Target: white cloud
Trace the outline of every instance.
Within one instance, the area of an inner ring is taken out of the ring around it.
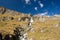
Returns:
[[[44,16],[44,15],[49,17],[51,16],[47,15],[48,13],[48,11],[45,12],[36,14],[35,16]]]
[[[44,7],[44,4],[39,1],[40,2],[38,2],[41,8]]]
[[[37,7],[33,8],[36,10],[37,10]]]
[[[44,6],[41,2],[40,4],[41,8]]]
[[[25,0],[25,1],[27,5],[30,1],[31,0]]]
[[[47,12],[43,12],[45,13],[41,13],[40,15],[45,15],[49,13]]]

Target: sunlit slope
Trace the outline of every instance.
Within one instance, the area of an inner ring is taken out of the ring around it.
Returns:
[[[22,20],[20,22],[20,19],[26,17],[30,18],[31,16],[29,14],[25,14],[21,13],[11,10],[5,9],[7,10],[3,13],[4,14],[0,13],[0,33],[4,34],[3,35],[3,36],[7,34],[14,34],[14,31],[13,31],[15,27],[23,27],[25,30],[28,34],[28,40],[60,40],[60,15],[59,17],[57,16],[53,16],[49,17],[45,16],[34,16],[36,15],[32,16],[33,20],[33,21],[30,26],[32,27],[32,30],[26,30],[28,29],[28,25],[29,21],[28,19]],[[27,29],[25,29],[25,28],[26,28]]]
[[[26,21],[21,20],[23,21],[18,20],[23,17],[28,17],[28,15],[26,14],[23,15],[23,14],[16,12],[12,10],[8,10],[3,14],[0,13],[0,33],[4,34],[2,35],[9,34],[13,34],[13,32],[14,28],[20,26],[24,26],[28,24],[28,20]]]
[[[51,18],[51,17],[48,18],[42,17],[45,18],[44,22],[39,21],[38,19],[36,20],[34,20],[36,21],[32,23],[32,27],[34,28],[32,33],[30,30],[29,34],[29,38],[33,40],[60,40],[60,20],[57,16],[57,19],[52,19],[56,17]],[[35,19],[36,19],[36,18],[35,17]],[[43,21],[43,20],[42,19],[42,21]]]

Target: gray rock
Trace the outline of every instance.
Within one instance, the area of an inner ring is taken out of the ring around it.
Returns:
[[[6,9],[0,6],[0,13],[3,14],[6,12]]]

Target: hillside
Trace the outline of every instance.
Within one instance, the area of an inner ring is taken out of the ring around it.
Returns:
[[[18,12],[11,10],[3,8],[5,7],[0,7],[0,33],[2,33],[4,37],[6,34],[10,34],[14,35],[14,29],[17,27],[22,27],[25,31],[27,34],[28,40],[60,40],[60,34],[59,36],[60,32],[60,16],[50,16],[50,17],[43,15],[39,15],[41,16],[35,15],[31,16],[30,14],[26,14]]]

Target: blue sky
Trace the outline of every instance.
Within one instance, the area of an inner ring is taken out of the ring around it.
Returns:
[[[20,12],[34,14],[32,15],[36,14],[47,13],[46,15],[49,15],[60,14],[60,0],[0,0],[0,6],[2,6],[6,8],[14,10]]]

